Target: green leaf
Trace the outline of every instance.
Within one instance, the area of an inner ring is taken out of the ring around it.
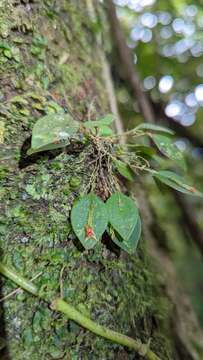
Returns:
[[[170,159],[174,161],[181,169],[185,170],[186,168],[186,166],[184,158],[182,153],[172,141],[169,137],[164,135],[158,134],[151,134],[150,136],[160,151],[160,152],[166,156]]]
[[[92,129],[96,127],[101,128],[101,127],[110,125],[114,120],[114,116],[111,114],[107,114],[107,115],[103,117],[98,120],[92,121],[88,121],[84,122],[83,126],[84,125],[87,128]]]
[[[114,119],[114,115],[112,114],[108,114],[106,115],[99,120],[99,122],[103,124],[104,125],[109,125],[113,123]]]
[[[114,160],[114,163],[117,170],[122,176],[126,178],[130,181],[134,181],[135,177],[135,176],[133,172],[129,166],[122,161],[118,160]]]
[[[86,195],[75,203],[72,209],[71,214],[71,223],[74,231],[76,235],[84,247],[85,249],[89,249],[93,248],[100,239],[107,226],[108,222],[108,211],[106,206],[95,194],[91,193],[91,194]],[[87,227],[90,227],[93,231],[94,235],[91,237],[87,237]]]
[[[100,127],[99,128],[98,135],[101,136],[106,137],[111,136],[115,133],[113,131],[109,126],[104,125]]]
[[[77,132],[79,127],[79,123],[73,120],[71,116],[67,114],[60,112],[61,113],[56,113],[45,116],[39,119],[35,124],[32,133],[31,149],[28,152],[29,155],[38,152],[47,150],[51,150],[59,148],[64,147],[70,143],[70,139],[74,137]]]
[[[174,167],[174,161],[168,158],[162,156],[156,155],[154,155],[153,158],[152,157],[155,167],[159,170],[157,171],[162,170],[173,169]]]
[[[135,145],[135,147],[133,149],[136,153],[144,157],[150,158],[153,157],[156,152],[155,151],[152,147],[141,145]]]
[[[99,121],[95,120],[96,121],[87,121],[83,123],[84,127],[86,127],[88,129],[94,129],[95,127],[99,127],[100,126]]]
[[[193,187],[187,184],[185,184],[185,182],[184,178],[170,171],[164,170],[162,171],[152,171],[152,175],[157,179],[163,183],[171,187],[176,190],[181,192],[185,194],[193,195],[198,196],[203,196],[203,194]]]
[[[112,195],[108,200],[106,204],[108,208],[108,213],[110,214],[110,218],[109,221],[112,226],[119,234],[125,241],[129,239],[134,229],[138,219],[138,211],[137,207],[132,199],[126,196],[121,193],[117,192]]]
[[[169,129],[158,125],[146,123],[144,123],[139,125],[134,129],[139,130],[156,132],[167,133],[173,135],[174,133],[173,131]]]
[[[111,237],[113,242],[115,243],[121,248],[130,254],[134,254],[136,250],[140,238],[141,232],[141,220],[139,215],[137,221],[137,222],[131,235],[128,240],[123,240],[121,236],[115,231],[112,229],[111,229],[108,231]]]

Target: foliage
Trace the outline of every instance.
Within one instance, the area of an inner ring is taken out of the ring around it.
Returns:
[[[43,117],[38,120],[35,125],[33,129],[32,141],[31,148],[28,153],[30,155],[34,153],[47,150],[51,150],[63,147],[69,144],[71,139],[73,138],[77,131],[79,126],[77,122],[72,119],[70,115],[62,113],[52,114]]]
[[[90,193],[81,199],[73,206],[71,214],[71,221],[74,231],[85,248],[89,249],[95,246],[95,245],[99,240],[106,228],[107,227],[108,219],[106,208],[104,203],[94,194]]]
[[[109,114],[98,120],[89,120],[81,124],[72,119],[70,115],[61,112],[56,114],[51,114],[39,119],[34,126],[32,136],[32,146],[28,154],[65,147],[71,143],[78,142],[83,144],[86,161],[95,164],[90,178],[89,184],[82,195],[73,205],[71,213],[71,221],[73,230],[85,249],[91,249],[97,244],[106,230],[115,244],[129,253],[135,252],[141,232],[141,222],[137,206],[134,201],[121,192],[121,186],[120,175],[130,181],[134,181],[139,170],[151,173],[154,178],[160,182],[186,194],[201,195],[195,188],[186,184],[183,178],[169,169],[165,170],[153,169],[151,165],[156,153],[150,145],[143,145],[138,142],[142,138],[146,141],[152,139],[160,153],[173,160],[174,164],[185,170],[185,164],[183,156],[179,149],[175,146],[171,137],[174,133],[169,129],[151,124],[142,124],[124,134],[131,140],[129,144],[120,145],[119,136],[114,134],[110,126],[114,120],[113,115]]]
[[[156,275],[140,247],[136,256],[130,256],[127,262],[125,257],[118,257],[101,245],[93,251],[82,252],[72,243],[68,215],[73,198],[81,191],[81,186],[76,190],[72,186],[76,174],[82,184],[86,183],[86,175],[79,170],[87,167],[84,162],[75,166],[84,154],[80,153],[77,162],[77,152],[70,154],[62,153],[55,157],[40,153],[27,160],[33,165],[19,170],[20,151],[38,117],[55,112],[59,112],[61,107],[68,110],[80,121],[87,113],[93,94],[97,94],[92,113],[104,111],[108,108],[106,93],[101,78],[101,66],[93,43],[90,39],[91,23],[86,11],[87,5],[73,0],[30,2],[22,1],[2,0],[0,7],[0,33],[5,36],[4,41],[14,50],[18,49],[21,60],[18,64],[14,58],[8,59],[1,53],[0,63],[3,87],[0,92],[1,104],[1,119],[5,125],[4,144],[1,148],[1,178],[2,182],[1,195],[2,210],[1,219],[1,243],[2,257],[7,264],[12,264],[21,274],[28,277],[43,273],[36,281],[40,288],[46,288],[54,297],[59,291],[60,270],[65,267],[62,278],[63,282],[64,298],[79,307],[82,304],[93,318],[105,325],[128,334],[132,326],[138,337],[142,331],[142,339],[152,337],[153,348],[164,357],[168,359],[169,346],[162,326],[151,336],[151,324],[161,316],[168,320],[169,310],[164,313],[160,300],[163,294]],[[8,337],[9,357],[19,360],[23,358],[37,360],[41,358],[85,358],[91,356],[92,360],[103,358],[113,359],[121,354],[125,353],[119,346],[88,333],[72,322],[65,319],[50,310],[47,315],[47,304],[21,292],[15,296],[5,300],[5,326]],[[9,281],[3,281],[2,297],[13,291],[14,285]],[[39,39],[39,35],[47,39],[49,45],[44,48],[34,39]],[[151,323],[143,333],[141,324],[144,320]],[[32,45],[38,48],[34,53]],[[44,58],[40,60],[40,51]],[[39,322],[39,311],[41,318]]]

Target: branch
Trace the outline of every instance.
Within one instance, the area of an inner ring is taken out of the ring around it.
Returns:
[[[97,335],[101,336],[118,344],[134,349],[140,355],[145,356],[147,360],[161,360],[154,352],[150,350],[148,344],[144,344],[139,340],[134,339],[120,333],[116,332],[98,324],[82,314],[77,309],[60,298],[53,300],[50,305],[52,309],[60,312],[65,314],[68,318],[74,321]],[[0,273],[4,276],[12,281],[23,289],[35,296],[43,300],[47,301],[45,297],[40,296],[39,292],[36,286],[31,282],[20,275],[10,268],[6,266],[0,262]]]
[[[143,90],[140,80],[135,68],[132,58],[131,50],[127,46],[123,32],[116,14],[116,10],[112,0],[108,0],[107,5],[107,12],[111,29],[112,36],[116,45],[118,52],[119,57],[124,71],[124,80],[128,83],[130,87],[134,97],[137,101],[141,112],[143,115],[145,121],[149,123],[156,123],[157,115],[151,101]],[[184,224],[202,253],[203,247],[202,241],[203,237],[203,233],[198,223],[193,215],[188,211],[186,209],[190,208],[188,201],[178,194],[172,189],[171,192],[175,198],[180,200],[177,202],[179,206],[182,211],[182,215],[184,218]],[[200,144],[203,143],[196,139],[196,143]],[[187,134],[187,130],[185,128],[185,135]],[[169,123],[172,123],[171,119]],[[184,210],[184,205],[186,207]]]
[[[135,71],[135,66],[132,59],[132,55],[130,50],[126,43],[121,27],[116,14],[116,10],[112,0],[107,0],[107,11],[111,29],[112,36],[117,47],[118,53],[123,67],[125,79],[131,87],[134,96],[137,100],[141,111],[144,117],[146,122],[155,123],[155,118],[152,107],[146,95],[143,91],[142,84],[137,73]]]

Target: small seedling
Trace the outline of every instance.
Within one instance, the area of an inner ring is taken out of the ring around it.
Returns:
[[[136,203],[130,198],[122,193],[121,177],[125,178],[129,181],[136,181],[136,175],[141,172],[146,172],[152,175],[157,183],[166,185],[185,194],[203,196],[200,192],[186,183],[183,177],[170,170],[177,166],[181,171],[185,171],[186,167],[185,161],[182,153],[174,143],[173,138],[174,132],[164,127],[151,124],[141,124],[123,134],[128,141],[124,144],[120,145],[120,136],[115,134],[111,128],[114,119],[113,115],[109,114],[97,120],[80,123],[74,120],[69,114],[61,112],[54,114],[48,115],[39,119],[34,126],[32,133],[31,149],[27,152],[30,155],[38,152],[63,148],[75,142],[83,144],[84,160],[91,169],[91,175],[84,195],[74,202],[71,212],[71,222],[73,230],[85,249],[92,249],[100,240],[105,230],[111,237],[112,241],[124,250],[131,254],[135,252],[141,233],[141,221]],[[163,156],[169,159],[164,170],[159,170],[161,162],[163,164]],[[159,154],[155,151],[155,146],[158,150]]]

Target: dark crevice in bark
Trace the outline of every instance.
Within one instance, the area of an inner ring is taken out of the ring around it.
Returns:
[[[36,153],[33,154],[29,156],[27,155],[27,151],[30,149],[31,145],[31,136],[25,140],[21,148],[20,153],[20,159],[18,164],[19,168],[19,169],[23,169],[38,162],[38,161],[43,159],[45,157],[49,159],[49,160],[53,159],[63,151],[64,150],[58,149],[50,151],[43,151]]]

